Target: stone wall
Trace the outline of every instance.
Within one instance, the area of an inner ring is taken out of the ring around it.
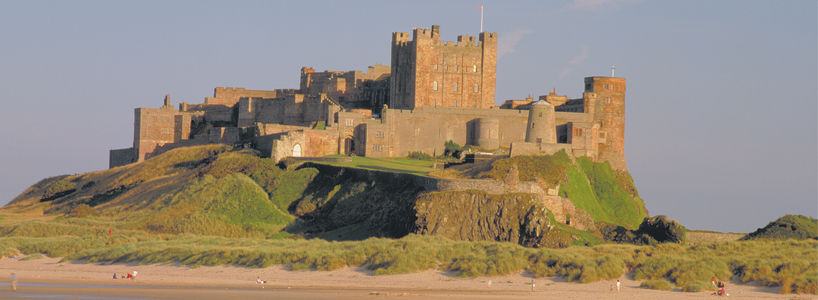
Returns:
[[[325,94],[335,101],[351,103],[359,102],[364,100],[364,88],[365,83],[378,79],[385,75],[389,75],[391,68],[380,64],[367,67],[367,72],[355,71],[342,72],[326,70],[322,72],[317,72],[312,68],[302,68],[301,73],[300,94],[311,95]]]
[[[570,144],[556,144],[536,143],[516,142],[511,144],[511,147],[509,152],[510,157],[518,156],[522,156],[529,155],[527,156],[538,155],[551,155],[563,149],[569,156],[573,156],[572,148]]]
[[[240,98],[275,98],[280,97],[286,94],[293,94],[296,90],[251,90],[247,90],[244,88],[220,87],[216,87],[214,90],[214,96],[205,98],[204,104],[217,105],[223,105],[231,107],[237,103]]]
[[[542,196],[541,198],[546,207],[553,213],[556,221],[581,230],[596,230],[595,223],[592,217],[584,210],[575,206],[571,200],[557,196]]]
[[[528,111],[514,110],[436,107],[421,107],[414,110],[407,110],[387,109],[382,112],[382,121],[390,126],[390,139],[394,148],[393,156],[402,157],[407,156],[409,151],[417,151],[432,155],[443,155],[445,141],[451,140],[462,146],[477,144],[478,135],[475,134],[475,124],[479,118],[490,118],[497,119],[501,125],[497,134],[497,139],[501,147],[509,147],[512,142],[523,141],[525,137],[526,126]]]
[[[289,125],[308,126],[316,122],[326,122],[328,118],[328,114],[330,103],[324,94],[320,94],[315,96],[306,96],[302,94],[295,94],[293,95],[286,95],[280,98],[240,98],[238,102],[238,126],[249,126],[256,123],[273,123]]]
[[[109,168],[112,168],[129,164],[133,162],[133,156],[134,150],[132,146],[131,148],[117,149],[113,149],[109,151]]]

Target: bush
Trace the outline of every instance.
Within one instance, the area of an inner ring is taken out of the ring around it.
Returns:
[[[671,290],[676,287],[670,282],[666,280],[662,279],[660,280],[650,280],[642,282],[640,285],[641,288],[645,288],[659,290]]]
[[[409,152],[409,155],[408,153],[407,158],[422,160],[433,161],[434,159],[433,157],[427,154],[420,152]]]
[[[710,291],[714,291],[719,289],[710,282],[700,281],[693,281],[686,284],[682,287],[682,291],[685,292],[693,292]]]

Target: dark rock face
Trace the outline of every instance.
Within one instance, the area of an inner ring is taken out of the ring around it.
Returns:
[[[542,241],[543,234],[549,230],[553,225],[549,224],[548,213],[543,204],[536,195],[528,194],[513,194],[493,195],[471,190],[464,192],[438,192],[426,193],[419,196],[415,204],[415,208],[417,219],[415,223],[416,233],[437,235],[456,240],[463,240],[476,241],[487,240],[513,242],[527,247],[538,247]]]

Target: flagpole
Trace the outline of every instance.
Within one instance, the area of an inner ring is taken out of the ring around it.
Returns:
[[[481,10],[481,14],[480,31],[482,34],[483,30],[483,7],[481,4],[479,7]]]

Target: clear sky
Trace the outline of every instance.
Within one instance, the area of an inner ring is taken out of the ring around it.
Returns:
[[[218,87],[243,87],[249,89],[298,88],[301,66],[337,71],[360,70],[377,63],[389,64],[391,33],[440,25],[441,39],[454,41],[458,35],[479,35],[481,3],[484,7],[484,31],[499,33],[496,102],[546,94],[552,89],[571,98],[581,98],[585,76],[611,76],[611,67],[616,65],[616,77],[627,77],[625,153],[630,171],[651,215],[665,214],[691,229],[747,233],[785,214],[818,215],[818,9],[817,1],[662,1],[600,0],[496,2],[492,1],[0,1],[0,205],[5,204],[33,184],[46,177],[107,169],[109,150],[132,147],[134,107],[162,107],[164,94],[170,94],[174,106],[181,102],[200,103]]]

